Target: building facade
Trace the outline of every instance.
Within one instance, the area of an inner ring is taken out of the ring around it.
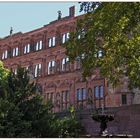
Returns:
[[[69,57],[65,55],[66,50],[62,46],[69,38],[69,33],[75,29],[77,19],[83,16],[75,16],[75,7],[70,7],[68,16],[63,18],[59,15],[58,19],[38,29],[25,33],[20,33],[12,34],[0,40],[0,57],[3,62],[5,67],[11,69],[16,73],[18,65],[28,69],[33,78],[40,86],[41,92],[42,90],[42,95],[46,101],[51,100],[54,106],[53,111],[58,112],[64,111],[68,109],[70,105],[74,105],[75,108],[88,108],[91,101],[92,101],[94,107],[98,108],[105,107],[115,107],[119,106],[132,104],[132,98],[127,89],[124,85],[127,87],[127,81],[123,86],[115,89],[111,88],[105,78],[100,77],[98,69],[94,71],[96,71],[95,75],[93,75],[85,81],[82,79],[80,60],[76,60],[73,64],[69,62]]]

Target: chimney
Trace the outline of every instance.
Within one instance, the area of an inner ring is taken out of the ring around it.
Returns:
[[[75,15],[75,6],[73,6],[69,8],[69,15],[70,17],[74,17]]]

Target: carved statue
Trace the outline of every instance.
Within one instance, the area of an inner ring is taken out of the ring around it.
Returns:
[[[13,32],[13,28],[11,26],[10,31],[10,36],[11,36]]]
[[[61,19],[62,14],[60,10],[58,12],[58,20]]]

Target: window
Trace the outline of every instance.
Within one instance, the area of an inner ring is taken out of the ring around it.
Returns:
[[[55,45],[55,37],[51,37],[53,38],[49,38],[49,47],[54,47]]]
[[[69,58],[67,57],[68,58],[63,58],[62,61],[62,71],[69,71]]]
[[[85,58],[85,54],[84,53],[81,55],[81,59],[84,59]]]
[[[24,67],[24,71],[29,71],[29,66],[24,66],[23,69]]]
[[[18,56],[18,47],[14,50],[16,50],[15,55]]]
[[[47,101],[49,101],[54,104],[55,100],[55,97],[53,92],[48,93],[46,95]],[[52,107],[51,111],[54,111],[54,108]]]
[[[81,39],[81,35],[78,35],[78,39]]]
[[[17,47],[13,49],[13,57],[16,56],[20,55],[19,54],[19,48]]]
[[[104,96],[104,87],[102,86],[99,87],[100,93],[100,97],[103,98]]]
[[[86,89],[84,88],[82,88],[83,100],[86,100],[87,96],[86,93]]]
[[[47,100],[50,100],[52,103],[54,99],[53,93],[47,93]]]
[[[24,46],[24,54],[26,54],[30,52],[30,44],[28,44]]]
[[[62,91],[61,96],[61,110],[65,110],[68,109],[69,101],[69,93],[66,89],[66,91]]]
[[[41,75],[41,64],[37,64],[36,66],[35,64],[34,77],[42,76]]]
[[[54,74],[55,70],[55,61],[53,60],[54,61],[50,61],[48,65],[48,74]]]
[[[2,54],[2,60],[5,59],[9,58],[8,57],[8,51],[6,49]]]
[[[103,56],[103,52],[104,51],[100,50],[98,52],[98,58],[102,57]]]
[[[80,34],[76,37],[79,39],[84,38],[86,33],[84,28],[80,30]]]
[[[104,86],[102,85],[100,86],[95,86],[94,88],[94,92],[95,98],[103,98],[104,96]]]
[[[87,102],[86,104],[87,99],[86,101],[87,97],[87,93],[86,88],[80,88],[78,89],[77,90],[77,107],[80,109],[84,109],[82,108],[86,107],[86,106]]]
[[[99,98],[99,86],[95,86],[97,87],[94,87],[94,91],[96,99],[97,98]]]
[[[81,60],[79,56],[76,58],[76,70],[82,69],[81,68]]]
[[[37,42],[35,48],[36,51],[41,50],[43,45],[42,40],[41,40]]]
[[[86,88],[80,88],[82,89],[77,89],[77,101],[87,100],[86,99],[87,97]]]
[[[29,70],[29,66],[26,66],[25,69],[28,70]]]
[[[69,37],[69,33],[64,33],[62,37],[62,41],[63,45],[67,40],[68,42]]]
[[[122,95],[122,105],[128,104],[127,103],[127,96],[126,95]]]
[[[12,70],[15,75],[17,74],[17,68],[15,68]]]
[[[82,100],[82,96],[81,89],[77,89],[77,101],[81,101]]]

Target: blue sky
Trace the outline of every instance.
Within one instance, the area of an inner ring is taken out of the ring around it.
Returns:
[[[47,24],[52,21],[57,19],[57,11],[60,10],[62,11],[62,17],[67,16],[69,12],[69,7],[75,5],[76,9],[76,15],[79,15],[79,6],[78,2],[49,2],[45,1],[47,2],[0,2],[0,38],[2,38],[8,35],[9,35],[10,26],[11,27],[13,27],[13,33],[19,32],[20,31],[24,33],[38,28],[43,26],[43,25]]]

